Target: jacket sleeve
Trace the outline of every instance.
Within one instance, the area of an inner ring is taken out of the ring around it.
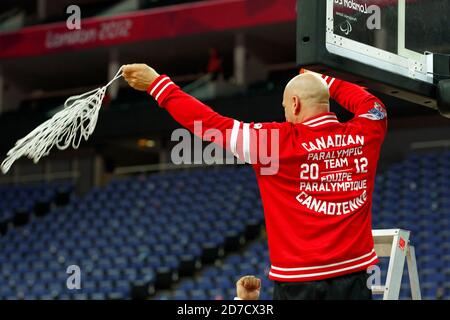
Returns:
[[[355,115],[354,121],[359,121],[382,134],[384,136],[387,129],[387,112],[383,103],[376,97],[361,87],[357,85],[338,79],[323,75],[322,76],[329,86],[330,97],[343,107]]]
[[[251,164],[257,164],[264,160],[260,157],[262,149],[271,149],[271,142],[279,137],[271,132],[277,130],[281,124],[275,123],[267,123],[263,124],[247,123],[223,116],[214,111],[209,107],[193,97],[184,92],[166,75],[161,75],[150,86],[147,91],[158,102],[159,106],[167,110],[176,121],[195,135],[206,141],[211,141],[219,145],[241,160]],[[276,147],[278,147],[278,141],[276,141]],[[269,130],[260,130],[264,128]]]

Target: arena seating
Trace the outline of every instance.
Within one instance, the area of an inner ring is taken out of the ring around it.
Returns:
[[[21,228],[13,228],[0,238],[0,299],[127,299],[131,298],[178,299],[232,299],[235,295],[235,282],[242,275],[253,274],[263,278],[262,299],[271,299],[273,287],[266,275],[269,264],[266,239],[257,237],[263,223],[263,215],[257,186],[251,168],[244,166],[164,173],[114,180],[104,188],[95,188],[82,198],[73,196],[67,206],[55,209],[43,217],[34,219]],[[416,247],[422,294],[425,299],[450,298],[450,165],[450,151],[420,155],[411,155],[402,162],[393,165],[378,175],[374,194],[373,217],[374,228],[404,228],[412,231],[412,241]],[[67,290],[66,285],[67,275],[66,268],[70,265],[78,265],[81,269],[81,290]],[[408,276],[404,274],[401,297],[408,300]],[[383,259],[381,264],[383,279],[387,269],[387,259]]]
[[[236,289],[235,282],[243,275],[254,275],[258,277],[262,280],[262,288],[259,299],[268,300],[272,299],[273,291],[273,283],[267,278],[268,268],[270,265],[268,256],[267,243],[266,239],[258,239],[249,245],[240,253],[234,253],[227,256],[219,266],[209,266],[202,271],[197,277],[181,280],[174,290],[168,293],[157,293],[154,298],[162,300],[171,299],[183,300],[188,299],[211,300],[211,299],[220,300],[233,299],[236,295]]]
[[[71,183],[39,183],[37,184],[21,186],[23,185],[12,186],[8,185],[0,186],[0,233],[5,233],[10,223],[17,226],[23,225],[28,222],[29,218],[32,213],[36,213],[38,216],[43,215],[49,211],[51,203],[56,201],[60,195],[72,192],[73,186]]]
[[[55,298],[65,299],[144,298],[153,292],[154,288],[166,288],[181,275],[193,274],[203,264],[212,263],[227,251],[236,250],[244,239],[255,237],[260,229],[263,219],[255,179],[248,167],[201,171],[160,174],[114,181],[104,189],[94,189],[82,199],[74,197],[66,207],[54,210],[42,219],[35,219],[21,229],[12,230],[0,239],[1,250],[0,255],[1,274],[0,281],[0,298],[48,299]],[[81,291],[71,291],[66,288],[66,268],[70,265],[78,265],[83,273]]]

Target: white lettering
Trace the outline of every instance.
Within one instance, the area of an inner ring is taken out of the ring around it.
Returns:
[[[348,135],[335,135],[333,136],[329,136],[325,139],[324,137],[318,138],[313,141],[302,143],[302,147],[309,152],[332,148],[337,147],[344,147],[352,145],[357,145],[364,146],[364,136],[358,135],[354,136]],[[350,148],[345,150],[351,150]],[[343,150],[339,150],[339,151],[343,152]],[[351,148],[354,149],[356,148]]]
[[[296,197],[297,201],[308,209],[316,213],[322,213],[326,215],[345,215],[355,211],[359,209],[363,206],[367,199],[367,192],[363,191],[361,195],[351,200],[337,203],[324,201],[307,194],[306,192],[302,192]]]

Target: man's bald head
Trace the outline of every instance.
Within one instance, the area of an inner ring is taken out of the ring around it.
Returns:
[[[329,111],[329,93],[327,83],[319,76],[312,73],[306,73],[293,77],[286,86],[283,97],[283,105],[285,109],[286,121],[294,123],[299,123],[308,118],[312,117],[321,113]]]

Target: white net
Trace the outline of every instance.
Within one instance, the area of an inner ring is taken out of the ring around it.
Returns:
[[[71,146],[77,150],[83,137],[86,141],[94,130],[96,126],[100,108],[107,89],[113,82],[122,76],[122,69],[121,67],[112,80],[107,85],[80,95],[70,97],[65,101],[63,109],[57,113],[51,118],[40,125],[23,138],[17,141],[14,147],[8,151],[6,159],[2,162],[1,167],[3,174],[7,173],[14,162],[22,156],[26,156],[31,159],[36,163],[44,156],[48,155],[55,144],[58,149],[63,150]]]

